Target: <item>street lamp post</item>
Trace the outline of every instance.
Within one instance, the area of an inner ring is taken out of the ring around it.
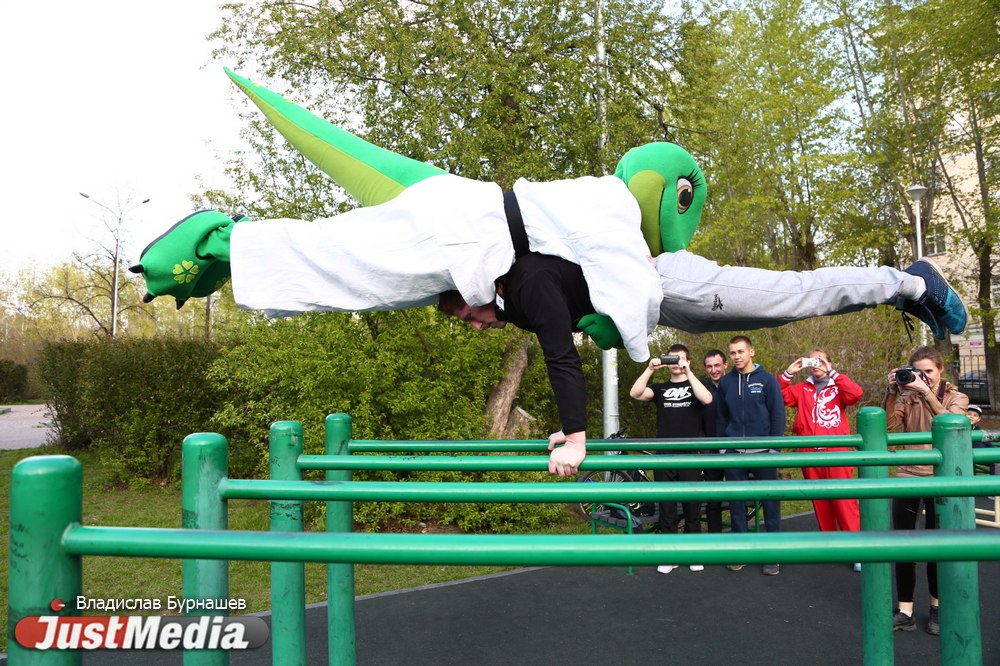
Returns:
[[[101,207],[117,219],[117,223],[113,234],[115,243],[113,255],[112,310],[112,325],[111,338],[116,340],[118,324],[118,299],[119,261],[121,232],[125,215],[142,205],[149,202],[149,197],[130,208],[124,209],[120,207],[117,212],[106,205],[94,199],[88,193],[80,192],[81,196]]]
[[[923,255],[921,223],[921,201],[928,189],[921,185],[914,185],[909,188],[906,191],[909,196],[914,203],[915,216],[916,248],[916,255],[915,259],[920,259]]]
[[[915,259],[919,260],[923,255],[921,220],[921,201],[926,193],[928,188],[918,184],[910,187],[905,191],[914,203],[915,219],[915,226],[916,254]],[[921,345],[925,345],[927,341],[926,336],[926,328],[921,326],[920,337]]]

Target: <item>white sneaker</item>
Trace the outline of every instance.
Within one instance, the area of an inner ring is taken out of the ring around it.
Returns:
[[[657,567],[657,572],[664,574],[668,574],[678,567],[675,565],[661,565]]]
[[[695,572],[699,572],[704,571],[705,567],[704,566],[699,564],[694,564],[696,565],[690,565],[689,567],[690,571]]]
[[[853,568],[854,572],[861,572],[862,568],[862,564],[860,563],[854,563]]]

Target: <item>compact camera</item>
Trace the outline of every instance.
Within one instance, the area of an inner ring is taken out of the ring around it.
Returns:
[[[660,364],[665,365],[671,365],[679,363],[680,358],[679,355],[666,355],[659,357]]]
[[[804,358],[802,362],[802,367],[822,367],[821,362],[819,358]]]
[[[912,367],[904,367],[896,370],[895,375],[896,383],[901,386],[907,385],[913,382],[918,377],[926,379],[925,374],[919,369]]]

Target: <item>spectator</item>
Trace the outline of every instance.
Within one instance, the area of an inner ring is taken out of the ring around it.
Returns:
[[[753,360],[755,350],[748,336],[739,335],[731,340],[728,349],[734,367],[732,371],[722,377],[718,390],[716,433],[721,437],[781,437],[785,430],[785,409],[777,379]],[[776,467],[758,468],[738,467],[725,470],[726,481],[765,480],[778,480],[778,471]],[[764,500],[762,504],[765,518],[765,527],[768,532],[780,532],[781,525],[780,500]],[[730,501],[732,532],[747,532],[745,501]],[[764,564],[761,571],[765,575],[779,575],[779,564]],[[766,453],[770,450],[763,448],[735,449],[734,452],[748,455]],[[740,571],[745,564],[726,565],[730,571]]]
[[[890,431],[913,432],[930,432],[933,416],[949,413],[966,415],[969,403],[968,397],[942,379],[944,360],[939,351],[932,347],[917,347],[909,357],[909,367],[902,369],[896,368],[888,374],[888,386],[882,403],[888,418],[887,424]],[[916,562],[896,562],[895,571],[898,606],[893,615],[893,630],[913,631],[916,626],[913,614],[916,567]],[[906,498],[892,499],[892,514],[893,530],[916,530],[923,504],[926,529],[935,529],[937,525],[934,500],[930,498]],[[936,562],[927,562],[927,580],[931,598],[926,632],[935,636],[940,634]],[[926,477],[934,475],[933,465],[903,465],[896,468],[896,477]],[[901,445],[905,449],[930,449],[932,444]]]
[[[713,395],[713,402],[707,405],[705,412],[705,431],[707,437],[715,437],[716,401],[719,382],[728,369],[728,360],[724,352],[715,348],[705,353],[703,360],[704,367],[707,374],[703,379],[703,383]],[[722,533],[722,501],[707,501],[706,506],[706,516],[708,532],[713,533]],[[702,471],[704,481],[722,481],[724,477],[724,468],[707,468]],[[717,454],[721,451],[717,448],[702,451],[707,454]]]
[[[666,354],[677,356],[677,362],[667,365],[661,365],[661,357],[654,356],[631,388],[630,394],[633,399],[644,402],[655,401],[657,413],[657,438],[699,438],[705,436],[704,417],[705,406],[712,402],[712,394],[690,369],[690,351],[682,344],[673,344]],[[677,534],[679,526],[676,501],[660,502],[659,523],[661,534]],[[697,469],[655,469],[654,478],[657,482],[700,481],[701,471]],[[701,501],[686,501],[682,503],[684,513],[685,533],[700,533]],[[653,373],[666,366],[670,372],[669,381],[648,385]],[[668,565],[657,566],[657,571],[665,574],[671,572],[677,565]],[[703,564],[690,565],[690,570],[698,572],[705,570]],[[694,451],[675,451],[676,455]]]
[[[982,408],[978,405],[970,404],[967,411],[967,415],[970,420],[972,430],[981,430],[980,424],[982,417]],[[973,448],[993,448],[994,445],[991,442],[982,441],[973,443]],[[990,475],[996,475],[996,463],[990,463],[988,467]],[[990,499],[994,498],[991,495]]]
[[[967,415],[970,420],[972,430],[977,430],[981,429],[980,423],[982,418],[982,408],[978,405],[970,404],[967,410]],[[982,442],[976,443],[976,444],[981,446]]]
[[[815,347],[807,357],[797,359],[778,377],[785,405],[797,409],[792,431],[796,435],[850,435],[850,428],[844,409],[856,403],[862,396],[864,390],[846,375],[834,370],[827,351]],[[817,499],[812,501],[816,518],[821,531],[859,531],[861,526],[858,499]],[[802,471],[804,479],[845,479],[854,477],[854,467],[824,467],[804,467]],[[801,451],[850,451],[850,447],[809,447]],[[794,375],[808,366],[810,374],[803,382],[792,383]],[[854,570],[860,572],[861,564],[855,563]]]

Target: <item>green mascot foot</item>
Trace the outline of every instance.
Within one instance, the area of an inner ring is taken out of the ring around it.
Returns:
[[[178,309],[191,297],[204,297],[218,290],[230,278],[230,236],[235,223],[247,218],[240,216],[234,219],[218,211],[207,210],[195,213],[180,221],[146,247],[140,257],[140,263],[129,268],[131,272],[142,274],[146,282],[147,293],[143,300],[148,303],[156,297],[168,295],[176,298]]]

